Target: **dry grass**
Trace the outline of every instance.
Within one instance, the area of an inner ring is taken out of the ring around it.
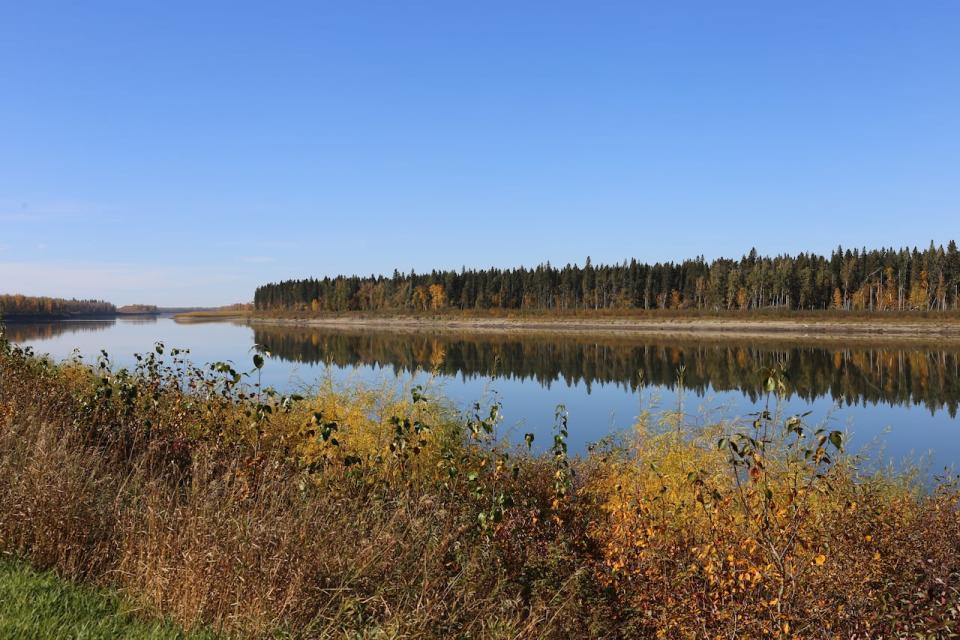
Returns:
[[[212,320],[241,319],[250,317],[252,314],[252,309],[247,308],[240,306],[232,306],[224,308],[189,311],[175,314],[174,319],[178,321],[197,321]]]
[[[854,461],[836,452],[829,433],[787,431],[774,415],[755,426],[721,425],[695,433],[646,421],[630,447],[567,459],[562,428],[550,453],[538,456],[498,447],[490,435],[496,414],[459,418],[438,402],[359,389],[344,393],[325,387],[307,399],[282,397],[240,382],[227,365],[201,370],[151,354],[133,373],[73,364],[51,365],[0,342],[0,549],[71,577],[119,588],[129,597],[188,628],[198,626],[242,636],[351,637],[899,637],[956,632],[960,581],[960,523],[954,486],[924,492],[903,478],[859,475]]]

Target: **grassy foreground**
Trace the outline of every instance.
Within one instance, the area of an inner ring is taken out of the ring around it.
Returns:
[[[120,638],[135,638],[145,640],[200,640],[213,639],[212,635],[201,633],[184,633],[166,621],[147,622],[135,615],[131,607],[115,594],[81,587],[61,579],[51,572],[38,572],[23,564],[8,560],[0,560],[0,637],[24,640],[43,640],[67,638],[78,640],[114,640]]]
[[[680,415],[642,416],[634,435],[622,444],[598,446],[584,459],[566,455],[566,415],[558,409],[552,446],[541,454],[497,442],[498,406],[479,408],[463,417],[419,388],[401,395],[389,390],[321,386],[304,397],[280,395],[256,383],[265,358],[258,353],[246,373],[225,362],[197,368],[160,344],[133,371],[117,370],[108,363],[51,363],[0,340],[0,550],[69,577],[118,589],[131,602],[168,617],[184,628],[210,628],[245,637],[602,637],[615,638],[786,637],[823,638],[949,637],[960,629],[960,517],[957,486],[947,480],[925,489],[904,476],[861,472],[856,459],[843,453],[843,434],[809,425],[805,416],[779,416],[774,406],[789,384],[777,370],[763,373],[771,401],[751,421],[688,429]]]

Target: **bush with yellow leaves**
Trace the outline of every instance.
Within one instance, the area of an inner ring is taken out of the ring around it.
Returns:
[[[774,408],[787,383],[773,370],[767,379],[768,404],[747,423],[721,423],[701,430],[651,429],[646,416],[628,453],[610,465],[587,490],[603,505],[606,516],[591,527],[591,535],[602,547],[603,561],[598,578],[617,592],[636,615],[635,624],[649,633],[666,637],[874,637],[876,633],[942,632],[957,629],[960,537],[956,487],[944,484],[929,495],[903,477],[860,476],[856,459],[843,453],[844,434],[807,425],[806,416],[780,416]],[[923,555],[938,555],[940,560],[921,561]]]

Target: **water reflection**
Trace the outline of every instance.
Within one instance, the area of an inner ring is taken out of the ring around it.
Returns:
[[[582,383],[588,390],[597,383],[613,384],[634,392],[641,385],[675,386],[678,366],[685,366],[685,387],[703,396],[711,387],[714,391],[739,391],[755,402],[763,396],[763,370],[778,365],[786,369],[793,395],[807,401],[828,397],[841,404],[921,405],[934,412],[944,409],[955,418],[960,397],[960,346],[828,344],[786,342],[706,341],[672,338],[521,334],[477,334],[326,330],[310,328],[257,326],[254,339],[283,360],[339,366],[373,365],[391,368],[399,374],[425,369],[466,379],[480,377],[533,380],[546,387],[561,381],[569,386]]]
[[[136,325],[144,325],[157,324],[158,320],[158,315],[152,315],[144,314],[142,315],[131,315],[123,316],[117,320],[122,323]]]
[[[19,343],[37,340],[47,340],[65,334],[83,332],[94,332],[103,331],[114,326],[117,321],[111,319],[107,320],[76,320],[45,322],[38,322],[20,323],[12,322],[6,325],[6,335],[12,342]]]

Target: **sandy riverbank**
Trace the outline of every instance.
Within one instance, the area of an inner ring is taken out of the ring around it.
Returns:
[[[550,319],[386,317],[355,317],[277,318],[250,316],[245,320],[251,324],[339,329],[360,329],[438,331],[570,333],[584,334],[663,335],[697,336],[707,338],[841,338],[852,339],[875,338],[960,340],[960,322],[954,321],[885,319],[877,321],[860,319],[843,320],[775,319],[676,318],[664,319],[632,318],[564,318]]]

